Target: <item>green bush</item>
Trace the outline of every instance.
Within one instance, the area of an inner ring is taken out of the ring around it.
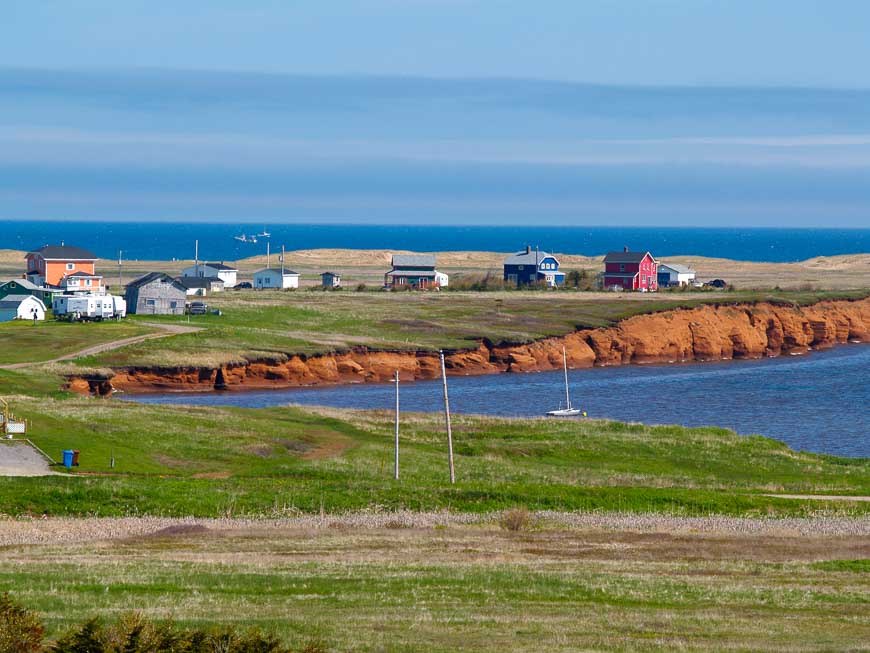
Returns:
[[[2,594],[0,598],[0,653],[29,653],[41,650],[44,632],[44,628],[36,614],[12,601],[8,594]]]
[[[38,653],[42,651],[57,653],[216,653],[294,653],[276,637],[256,629],[241,631],[233,627],[225,627],[214,630],[192,629],[179,629],[171,623],[155,623],[138,613],[123,614],[116,622],[106,625],[98,618],[92,618],[73,628],[51,646],[44,643],[44,628],[36,614],[14,602],[6,593],[0,597],[0,653]],[[327,647],[321,640],[312,640],[298,649],[299,653],[326,653]]]

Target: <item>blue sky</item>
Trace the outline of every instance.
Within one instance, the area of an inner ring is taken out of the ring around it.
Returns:
[[[870,222],[870,53],[870,3],[785,1],[635,0],[631,1],[393,0],[207,2],[14,0],[4,4],[0,35],[0,215],[4,218],[487,223],[546,221],[561,224],[668,224],[788,226],[867,226]]]

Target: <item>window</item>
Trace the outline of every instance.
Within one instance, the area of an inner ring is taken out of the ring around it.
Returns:
[[[67,263],[66,266],[66,270],[70,271],[75,269],[75,264],[73,263]]]
[[[156,305],[156,303],[155,299],[146,299],[146,306],[152,307]]]
[[[619,267],[619,271],[621,272],[625,272],[625,264],[620,264]]]
[[[91,279],[87,279],[86,281],[86,285],[89,286],[93,285],[92,284],[92,280]]]
[[[172,309],[176,309],[177,307],[178,302],[176,301],[171,301],[170,304],[170,308]],[[152,301],[154,300],[149,300]]]

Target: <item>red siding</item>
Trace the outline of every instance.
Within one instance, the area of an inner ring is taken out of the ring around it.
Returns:
[[[657,291],[658,287],[657,274],[657,264],[648,252],[639,263],[605,263],[604,285],[606,289],[614,285],[621,286],[625,289],[638,290]],[[619,276],[608,276],[608,272],[614,275],[636,274],[635,278]]]

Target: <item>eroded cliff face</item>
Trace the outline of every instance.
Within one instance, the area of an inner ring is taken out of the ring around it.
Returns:
[[[828,301],[805,307],[766,304],[708,306],[635,316],[609,328],[583,330],[522,345],[490,345],[482,343],[474,349],[450,353],[445,360],[448,375],[462,375],[553,370],[562,366],[562,347],[566,349],[569,367],[576,368],[609,365],[701,361],[772,356],[788,353],[803,353],[812,348],[823,348],[846,342],[870,342],[870,298],[856,301]],[[217,382],[230,389],[389,381],[398,369],[402,380],[437,379],[440,369],[438,353],[425,351],[389,352],[358,348],[347,352],[310,356],[293,355],[283,362],[256,361],[222,368],[136,369],[117,370],[110,386],[130,392],[177,390],[212,390]],[[105,385],[95,385],[93,380],[72,379],[70,388],[85,393],[107,394]]]

